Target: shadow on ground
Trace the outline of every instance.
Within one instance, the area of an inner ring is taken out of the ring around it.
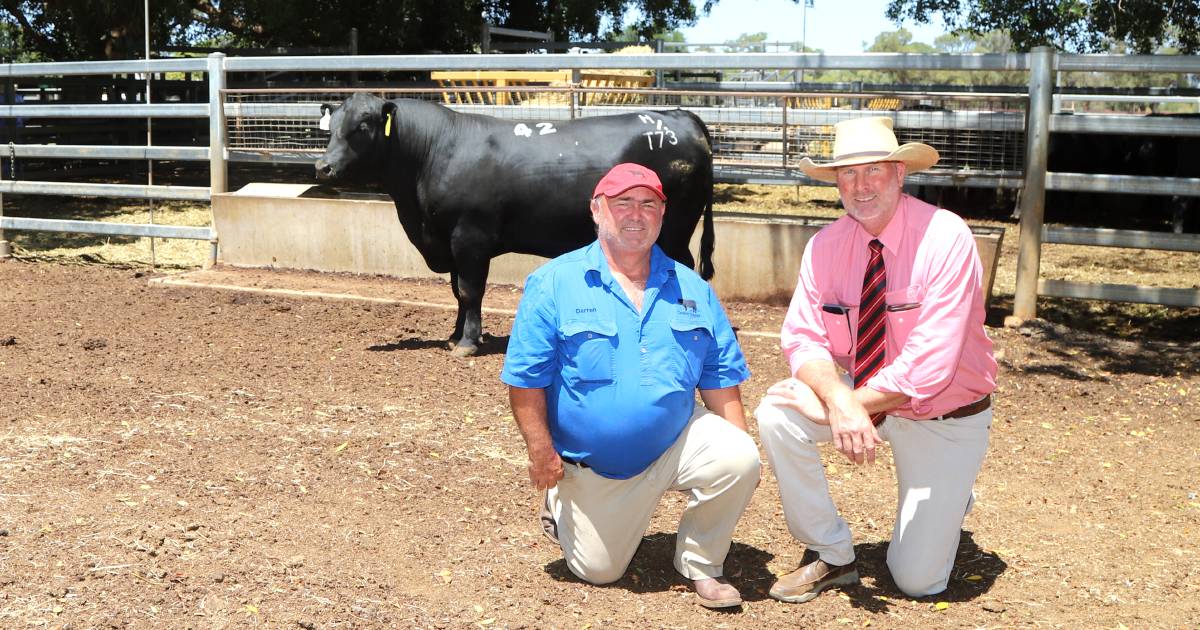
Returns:
[[[446,339],[423,339],[409,338],[385,344],[375,345],[366,348],[370,351],[381,352],[438,349],[450,351],[450,347]],[[481,357],[507,353],[508,335],[496,337],[485,333],[482,337],[478,352],[474,356]]]
[[[1094,366],[1111,373],[1132,373],[1156,376],[1200,373],[1200,363],[1194,360],[1200,349],[1200,309],[1043,297],[1038,300],[1038,318],[1027,321],[1017,328],[1018,332],[1040,342],[1040,346],[1058,361],[1023,369],[1052,374],[1071,380],[1095,380],[1079,369],[1083,365]],[[988,326],[1001,327],[1006,316],[1012,313],[1012,295],[993,297],[987,320]]]
[[[1007,564],[995,553],[981,549],[974,541],[972,532],[963,530],[948,589],[941,593],[915,601],[944,602],[962,602],[974,600],[990,590],[998,577],[1007,570]],[[685,582],[675,571],[672,564],[676,535],[659,532],[645,536],[624,577],[606,587],[626,590],[635,593],[660,592],[670,590],[689,590]],[[886,612],[892,599],[911,599],[897,588],[886,565],[887,542],[859,544],[855,546],[859,574],[870,582],[842,589],[854,607],[876,612]],[[769,599],[769,591],[776,578],[768,566],[774,555],[758,548],[735,542],[731,547],[725,566],[727,578],[740,590],[745,601],[760,601]],[[568,569],[564,560],[560,559],[545,564],[547,574],[559,581],[579,581]]]

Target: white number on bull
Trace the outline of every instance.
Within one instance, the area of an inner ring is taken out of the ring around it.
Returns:
[[[652,150],[663,147],[665,141],[672,145],[678,145],[678,140],[676,135],[670,128],[663,124],[663,121],[644,114],[639,114],[638,117],[642,123],[655,126],[655,130],[643,133],[648,142],[648,148]],[[657,135],[657,147],[655,141]]]
[[[519,123],[514,126],[513,131],[515,136],[530,138],[533,134],[533,131],[525,123]],[[552,123],[544,122],[534,124],[538,130],[538,136],[556,133],[557,130]]]

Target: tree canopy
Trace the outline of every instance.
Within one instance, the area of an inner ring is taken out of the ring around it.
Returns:
[[[1128,0],[1101,2],[1090,0],[891,0],[886,16],[895,22],[911,19],[919,23],[929,23],[939,15],[950,30],[981,35],[998,30],[1008,33],[1016,51],[1027,51],[1036,46],[1047,45],[1069,52],[1109,52],[1116,43],[1138,53],[1152,53],[1165,48],[1173,48],[1190,55],[1200,50],[1200,0]]]
[[[459,3],[436,0],[150,0],[151,50],[161,50],[164,46],[211,45],[238,47],[322,47],[347,46],[351,29],[358,28],[359,53],[376,54],[439,52],[470,52],[478,46],[484,20],[494,25],[532,31],[552,31],[559,40],[588,41],[611,38],[626,28],[643,38],[695,22],[697,9],[690,0],[465,0]],[[8,60],[41,60],[56,61],[137,58],[143,55],[144,27],[143,3],[130,0],[0,0],[0,54]]]

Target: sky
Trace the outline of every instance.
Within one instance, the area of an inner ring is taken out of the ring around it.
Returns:
[[[702,2],[696,2],[700,16],[695,26],[681,29],[689,43],[719,43],[735,39],[742,33],[768,32],[768,42],[804,42],[806,46],[823,50],[827,54],[860,54],[882,31],[895,31],[897,27],[884,16],[889,0],[813,0],[813,8],[803,9],[803,0],[798,3],[791,0],[719,0],[707,17],[702,14]],[[932,25],[903,24],[914,36],[914,41],[930,43],[945,30],[937,19]],[[803,27],[805,14],[807,26]]]

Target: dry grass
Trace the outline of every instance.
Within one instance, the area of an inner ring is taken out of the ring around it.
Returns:
[[[96,263],[130,267],[155,267],[169,269],[194,269],[202,266],[208,258],[210,246],[206,241],[178,239],[154,239],[133,237],[10,230],[5,233],[18,257],[78,264]],[[49,197],[37,198],[16,198],[9,196],[5,201],[5,215],[33,218],[67,219],[139,224],[150,223],[150,202],[143,200],[109,200]],[[154,205],[153,224],[199,227],[213,224],[208,203],[178,201],[156,201]]]

